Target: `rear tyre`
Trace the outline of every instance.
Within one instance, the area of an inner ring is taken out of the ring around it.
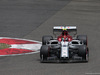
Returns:
[[[87,35],[78,35],[77,38],[78,40],[82,40],[86,46],[87,44]]]
[[[52,39],[53,39],[53,37],[49,35],[50,36],[43,36],[42,39],[42,45],[46,45],[46,43]]]
[[[43,45],[40,50],[40,58],[42,63],[44,60],[47,60],[48,54],[48,46],[47,45]]]

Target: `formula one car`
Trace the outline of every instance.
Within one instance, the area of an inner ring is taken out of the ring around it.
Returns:
[[[75,35],[77,34],[77,30],[76,26],[64,26],[66,27],[62,26],[54,26],[53,28],[53,32],[55,36],[56,36],[58,37],[54,38],[53,37],[49,35],[47,37],[47,35],[42,37],[42,45],[40,51],[40,56],[41,62],[50,62],[54,61],[61,62],[70,62],[83,61],[88,62],[89,58],[89,52],[87,40],[87,36],[85,35]],[[60,32],[60,36],[57,36],[57,33]],[[72,37],[71,35],[70,32],[71,33],[73,33]]]

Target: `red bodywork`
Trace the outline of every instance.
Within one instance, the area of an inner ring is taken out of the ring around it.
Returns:
[[[63,37],[64,40],[68,39],[68,41],[72,41],[72,36],[71,36],[67,33],[69,32],[65,30],[65,32],[64,30],[60,36],[58,36],[57,40],[61,42]]]

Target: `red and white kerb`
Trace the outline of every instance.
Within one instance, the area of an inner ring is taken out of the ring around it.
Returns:
[[[4,37],[0,37],[0,44],[3,44],[1,43],[6,44],[11,46],[8,48],[0,49],[0,56],[11,55],[16,55],[29,54],[35,53],[39,52],[41,46],[41,42],[37,41],[24,39],[12,38]]]

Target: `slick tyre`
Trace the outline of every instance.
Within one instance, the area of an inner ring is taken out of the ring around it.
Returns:
[[[82,57],[83,61],[88,62],[89,58],[89,51],[86,45],[83,45],[79,47],[78,55]]]
[[[88,62],[89,60],[89,49],[87,47],[86,57],[85,58],[85,62]]]
[[[46,43],[52,39],[53,39],[53,37],[49,35],[50,36],[43,36],[42,39],[42,45],[46,45]]]
[[[44,61],[47,60],[48,54],[48,46],[47,45],[43,45],[40,50],[40,57],[42,63]]]
[[[77,38],[78,40],[82,40],[86,46],[87,44],[87,35],[78,35]]]

